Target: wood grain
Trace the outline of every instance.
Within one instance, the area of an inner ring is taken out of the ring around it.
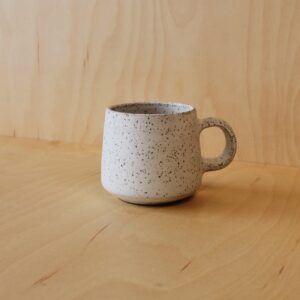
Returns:
[[[300,255],[300,171],[296,168],[254,164],[237,162],[222,171],[210,173],[204,176],[203,186],[192,199],[172,206],[148,207],[125,204],[106,193],[99,183],[99,148],[94,146],[76,146],[0,137],[0,298],[9,300],[72,299],[228,299],[300,299]]]
[[[249,161],[300,166],[300,18],[300,0],[246,0],[242,1],[194,0],[107,1],[103,0],[30,0],[24,1],[0,0],[0,134],[79,143],[100,144],[104,110],[107,105],[128,101],[161,99],[191,103],[196,106],[200,117],[214,116],[223,118],[234,126],[239,142],[238,159]],[[203,137],[205,153],[213,155],[220,150],[223,141],[213,129]]]

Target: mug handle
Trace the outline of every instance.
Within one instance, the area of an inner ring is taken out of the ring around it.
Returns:
[[[223,153],[215,158],[202,158],[202,166],[203,172],[213,171],[225,168],[226,166],[230,164],[234,157],[236,153],[237,145],[236,137],[234,132],[232,128],[226,121],[216,118],[209,117],[204,119],[198,119],[199,134],[205,129],[211,127],[216,127],[220,128],[223,132],[225,136],[226,143],[224,148]]]

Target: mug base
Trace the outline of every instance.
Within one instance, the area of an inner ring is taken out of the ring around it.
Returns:
[[[182,195],[166,197],[149,198],[137,197],[121,195],[113,194],[116,197],[125,202],[133,204],[142,205],[157,205],[166,204],[179,201],[192,196],[195,192],[193,192]]]

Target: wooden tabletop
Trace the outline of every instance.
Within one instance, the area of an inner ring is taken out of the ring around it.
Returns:
[[[271,299],[300,299],[300,171],[296,168],[244,163],[234,163],[224,170],[205,175],[202,187],[193,198],[175,205],[155,207],[136,206],[124,203],[105,192],[100,184],[99,175],[100,150],[93,146],[77,146],[2,137],[0,144],[0,299],[43,299],[60,300],[77,299]]]

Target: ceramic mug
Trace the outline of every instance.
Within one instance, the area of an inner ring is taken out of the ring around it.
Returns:
[[[203,173],[224,168],[233,160],[236,152],[236,137],[230,125],[221,119],[213,118],[197,119],[195,108],[188,104],[172,103],[162,103],[151,102],[147,103],[131,103],[112,106],[106,110],[102,153],[101,178],[104,188],[109,192],[122,200],[137,204],[153,204],[164,203],[182,199],[194,194],[201,184]],[[203,129],[215,126],[221,128],[226,138],[226,145],[222,154],[214,159],[202,158],[200,149],[199,136]]]

